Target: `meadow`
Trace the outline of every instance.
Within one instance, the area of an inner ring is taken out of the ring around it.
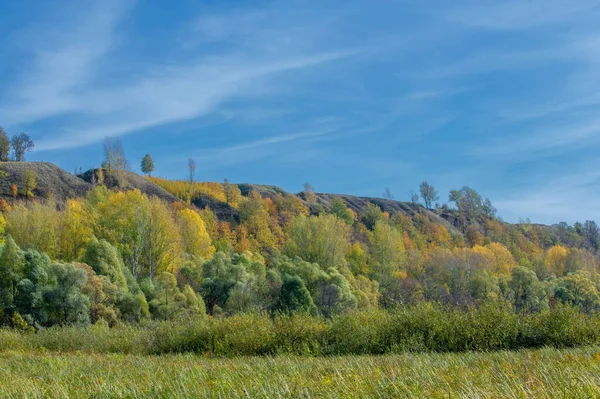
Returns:
[[[43,351],[8,351],[0,354],[0,395],[11,398],[327,398],[582,398],[600,397],[600,347],[590,346],[576,349],[543,349],[487,353],[469,352],[457,354],[448,353],[404,354],[376,356],[310,357],[285,356],[214,359],[194,354],[150,356],[111,354],[106,355],[76,352],[58,353]]]

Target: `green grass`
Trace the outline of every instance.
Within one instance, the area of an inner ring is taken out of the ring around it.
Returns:
[[[183,355],[146,356],[112,354],[104,355],[77,353],[59,353],[40,351],[15,351],[0,353],[0,397],[22,398],[310,398],[534,398],[589,398],[600,397],[600,346],[575,349],[547,349],[482,353],[440,354],[407,354],[382,356],[298,357],[289,356],[222,359],[210,359],[193,354]]]

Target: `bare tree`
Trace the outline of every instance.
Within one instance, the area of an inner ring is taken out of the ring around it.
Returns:
[[[305,182],[303,188],[304,186],[303,194],[304,192],[304,197],[305,201],[310,202],[315,202],[316,200],[316,196],[314,190],[314,188],[309,182]]]
[[[389,200],[393,200],[394,198],[394,196],[389,188],[390,187],[385,187],[385,190],[383,194],[383,198]]]
[[[193,183],[195,178],[196,166],[195,160],[191,158],[188,159],[189,175],[189,179],[190,183]]]
[[[409,194],[410,200],[413,205],[417,205],[419,202],[419,194],[415,193],[414,191],[410,191]]]
[[[112,173],[116,180],[119,186],[124,186],[126,182],[125,179],[125,173],[128,169],[128,162],[125,156],[124,150],[120,140],[118,137],[106,137],[104,141],[104,153],[105,159],[103,164],[103,168],[107,169],[109,173]]]

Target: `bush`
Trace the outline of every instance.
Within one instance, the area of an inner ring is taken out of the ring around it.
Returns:
[[[270,316],[266,313],[237,315],[232,317],[199,318],[184,321],[153,322],[134,326],[122,325],[111,328],[104,322],[88,327],[54,327],[40,330],[34,334],[13,330],[0,330],[0,351],[23,350],[80,351],[102,353],[148,354],[183,353],[189,352],[221,357],[258,356],[281,354],[309,355],[314,356],[323,355],[380,354],[406,352],[453,352],[507,350],[543,347],[570,347],[600,343],[600,316],[581,313],[574,308],[560,306],[538,314],[516,314],[506,306],[495,304],[483,305],[479,308],[449,309],[440,305],[423,303],[390,311],[376,310],[369,312],[355,311],[327,320],[304,314]]]

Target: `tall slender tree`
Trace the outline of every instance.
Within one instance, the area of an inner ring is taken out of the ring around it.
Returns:
[[[151,176],[151,175],[154,170],[154,163],[151,155],[150,154],[146,154],[143,158],[141,162],[141,169],[144,174]]]

